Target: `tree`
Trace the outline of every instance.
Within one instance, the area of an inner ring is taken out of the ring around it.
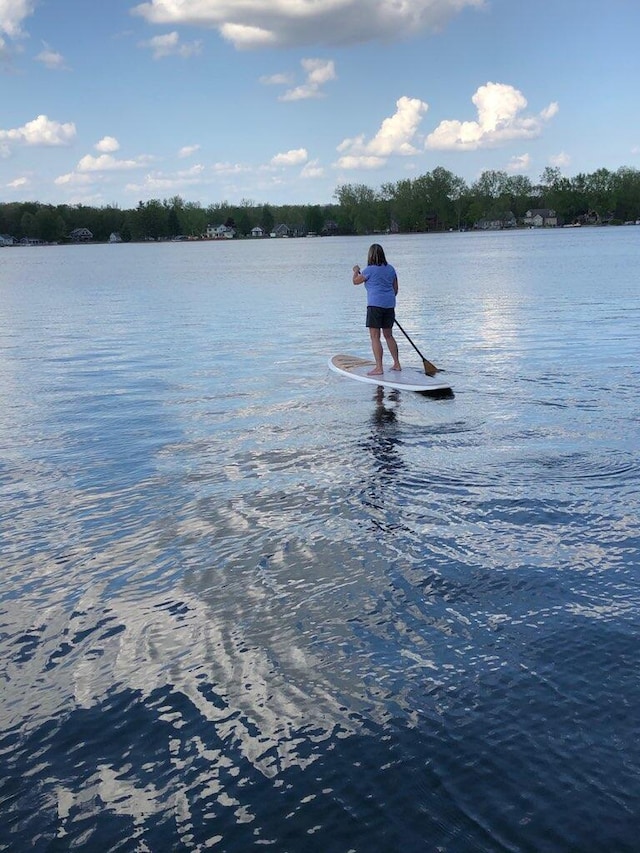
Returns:
[[[304,220],[307,231],[318,234],[321,232],[324,225],[324,217],[321,209],[319,205],[314,205],[307,208],[305,218]]]

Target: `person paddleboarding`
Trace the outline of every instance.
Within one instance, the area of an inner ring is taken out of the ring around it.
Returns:
[[[367,294],[367,303],[366,326],[369,330],[372,350],[376,366],[367,375],[375,376],[383,374],[383,348],[381,338],[382,333],[393,361],[392,370],[397,371],[401,370],[397,343],[393,335],[393,327],[395,320],[395,309],[398,286],[397,274],[393,266],[387,262],[384,251],[381,245],[374,243],[369,248],[366,268],[362,270],[358,264],[353,267],[353,285],[364,284]]]

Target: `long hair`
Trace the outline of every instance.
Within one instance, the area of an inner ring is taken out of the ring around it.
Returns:
[[[383,248],[380,244],[374,243],[369,248],[367,264],[370,266],[378,266],[387,265],[387,262]]]

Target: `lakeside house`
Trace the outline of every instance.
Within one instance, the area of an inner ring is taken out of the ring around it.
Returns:
[[[505,211],[489,217],[482,218],[475,223],[475,228],[479,230],[501,230],[515,228],[517,227],[517,221],[515,216],[512,211]]]
[[[236,233],[235,229],[224,224],[221,224],[217,226],[206,225],[206,239],[232,239]]]
[[[523,225],[530,228],[553,227],[558,227],[558,218],[555,210],[547,208],[541,208],[539,209],[531,209],[526,211]]]
[[[251,237],[254,238],[261,238],[265,236],[265,230],[260,226],[255,226],[251,231]]]
[[[281,223],[274,228],[270,235],[273,238],[282,238],[291,236],[291,230],[287,224]]]
[[[13,246],[16,242],[14,238],[8,234],[0,234],[0,247],[5,246]]]
[[[93,240],[93,234],[88,228],[84,227],[80,227],[72,230],[69,235],[69,239],[73,242],[79,243],[82,242],[88,242]]]

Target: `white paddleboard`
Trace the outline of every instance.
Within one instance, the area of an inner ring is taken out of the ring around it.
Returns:
[[[375,367],[375,362],[355,356],[347,355],[335,355],[329,359],[328,365],[335,372],[353,379],[370,384],[401,390],[413,391],[427,394],[431,393],[439,395],[452,395],[451,384],[438,376],[429,377],[422,371],[413,367],[403,367],[402,371],[394,371],[390,369],[385,369],[382,375],[371,376],[367,373]]]

